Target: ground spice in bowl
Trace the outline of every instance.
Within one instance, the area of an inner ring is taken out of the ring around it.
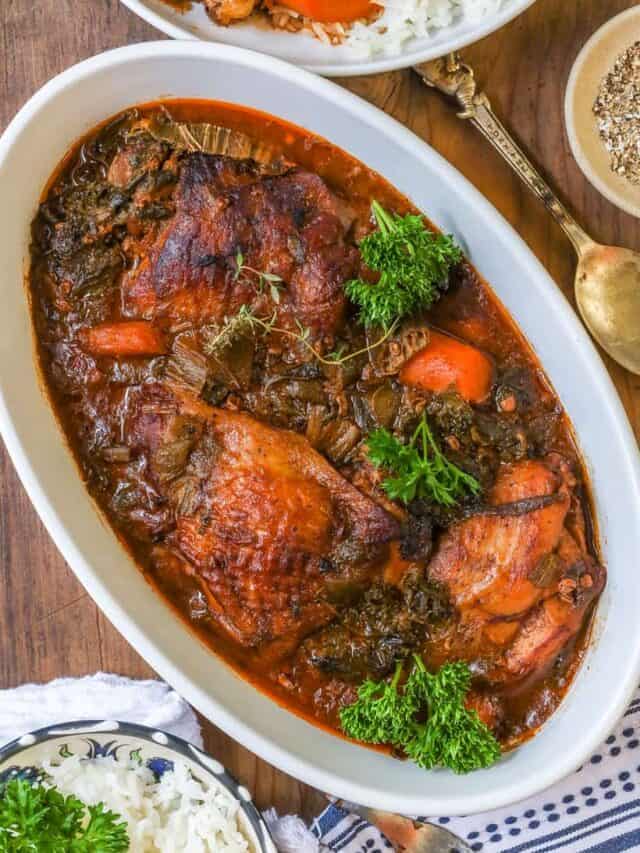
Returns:
[[[618,57],[609,73],[603,77],[593,108],[597,121],[600,138],[609,154],[611,170],[634,184],[640,184],[640,41],[637,41]]]

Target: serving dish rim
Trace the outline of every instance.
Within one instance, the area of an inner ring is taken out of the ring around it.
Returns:
[[[466,47],[490,35],[505,26],[527,10],[537,0],[511,0],[512,8],[507,7],[485,21],[481,18],[471,32],[451,35],[433,45],[429,37],[413,39],[418,46],[406,50],[404,46],[397,54],[364,60],[348,62],[317,62],[299,65],[302,69],[327,77],[348,77],[382,73],[404,69],[439,57]],[[120,0],[129,10],[158,30],[173,39],[199,41],[216,44],[221,43],[214,39],[201,38],[190,29],[169,19],[169,15],[179,17],[182,13],[167,4],[166,16],[149,6],[147,0]],[[294,63],[292,59],[274,54],[265,53],[273,58]],[[212,21],[210,25],[221,32],[232,30],[232,27],[223,28]],[[240,46],[225,42],[231,46],[259,51],[257,47]],[[448,28],[442,28],[434,33],[445,33]],[[263,31],[256,29],[259,35],[264,35]],[[289,33],[293,37],[302,37],[297,34]]]
[[[243,744],[277,766],[316,787],[348,799],[391,810],[418,813],[471,813],[515,802],[545,788],[574,769],[604,739],[626,707],[640,676],[640,630],[631,639],[625,662],[625,679],[586,738],[533,778],[522,778],[517,785],[502,786],[498,795],[490,788],[481,793],[437,798],[422,795],[409,799],[340,777],[337,772],[328,772],[275,741],[263,727],[262,731],[234,718],[221,700],[178,669],[170,655],[160,649],[108,588],[62,523],[27,456],[0,387],[0,427],[15,467],[34,505],[57,546],[83,584],[112,621],[150,664],[194,705]],[[195,58],[243,63],[248,69],[269,71],[292,80],[304,90],[339,101],[379,133],[408,148],[426,163],[436,164],[449,185],[453,185],[477,211],[494,220],[522,264],[540,281],[541,292],[559,309],[578,350],[589,360],[593,386],[606,400],[617,429],[629,474],[635,486],[640,511],[640,466],[631,429],[611,381],[587,335],[540,263],[492,205],[450,164],[406,128],[361,99],[320,78],[275,59],[233,47],[197,42],[152,42],[117,49],[82,62],[50,81],[23,107],[0,140],[0,177],[4,160],[17,138],[42,107],[72,83],[120,64],[147,59],[156,61],[159,53],[176,59]]]
[[[20,762],[20,757],[39,744],[71,738],[79,738],[86,741],[99,736],[123,735],[128,741],[135,739],[151,746],[159,746],[183,760],[193,762],[221,788],[227,791],[238,804],[250,826],[260,846],[258,853],[277,853],[276,849],[266,822],[255,805],[251,794],[245,786],[241,785],[220,761],[201,748],[179,736],[158,727],[151,727],[144,724],[110,719],[97,719],[89,718],[56,723],[26,732],[0,747],[0,775],[15,766],[11,762]],[[113,740],[106,745],[112,753]]]

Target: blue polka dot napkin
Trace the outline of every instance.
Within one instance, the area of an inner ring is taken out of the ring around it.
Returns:
[[[427,818],[433,823],[442,825],[465,841],[472,851],[487,853],[549,853],[556,850],[565,853],[615,853],[630,850],[640,850],[640,689],[615,731],[577,772],[543,793],[513,806],[474,816]],[[389,853],[390,845],[376,830],[361,819],[331,805],[314,822],[311,829],[320,842],[331,850],[346,853]]]

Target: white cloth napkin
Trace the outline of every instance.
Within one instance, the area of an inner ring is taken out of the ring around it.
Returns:
[[[62,722],[92,719],[99,720],[110,719],[142,724],[166,731],[202,747],[202,737],[200,727],[193,709],[173,690],[166,684],[157,680],[137,681],[110,674],[99,673],[79,679],[62,678],[45,684],[26,684],[13,689],[0,690],[0,746],[27,732]]]

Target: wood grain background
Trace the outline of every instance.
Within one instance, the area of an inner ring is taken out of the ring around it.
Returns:
[[[614,208],[585,181],[570,154],[562,120],[563,93],[572,61],[590,33],[615,14],[636,4],[630,0],[538,0],[530,10],[499,32],[464,51],[495,108],[596,239],[640,250],[640,222]],[[91,601],[56,550],[35,513],[16,476],[5,450],[0,448],[0,688],[62,676],[80,675],[105,670],[141,678],[154,673],[109,623]],[[426,90],[410,70],[340,82],[409,126],[461,170],[517,229],[570,300],[575,260],[568,242],[540,204],[527,193],[502,161],[435,93]],[[0,0],[0,131],[33,92],[55,74],[82,59],[109,48],[162,37],[115,0]],[[211,725],[204,723],[206,744],[255,793],[258,804],[311,815],[323,805],[321,795],[264,763]],[[640,435],[640,379],[606,361],[636,432]]]

